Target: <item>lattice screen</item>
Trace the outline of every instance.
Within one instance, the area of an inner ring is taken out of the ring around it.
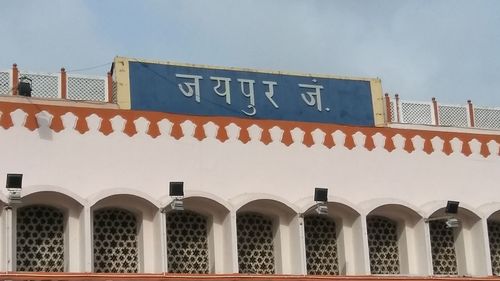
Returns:
[[[498,221],[488,221],[488,232],[490,248],[491,261],[492,265],[492,270],[493,274],[497,276],[500,275],[500,222]]]
[[[446,228],[446,223],[443,221],[433,221],[429,222],[431,245],[432,256],[433,266],[433,271],[435,275],[457,275],[458,273],[455,250],[453,228]]]
[[[12,93],[10,83],[10,76],[9,72],[0,72],[0,95],[12,95]]]
[[[21,73],[18,77],[26,77],[32,80],[32,97],[49,98],[59,98],[59,76],[57,75],[32,74],[28,73]]]
[[[275,272],[274,252],[273,239],[273,224],[271,219],[258,214],[250,213],[240,214],[237,217],[237,236],[238,254],[239,272],[242,273],[267,274],[274,274]]]
[[[193,273],[204,274],[209,273],[209,261],[207,235],[208,235],[207,220],[204,216],[188,211],[176,211],[168,214],[166,219],[167,241],[168,271],[174,273]]]
[[[367,217],[367,227],[369,250],[371,274],[400,274],[399,261],[398,236],[397,231],[397,223],[389,219],[382,217]]]
[[[389,104],[389,108],[391,116],[391,122],[397,122],[397,114],[396,105],[396,101],[391,99]]]
[[[463,106],[452,106],[438,105],[439,120],[439,124],[444,126],[463,127],[468,127],[468,117],[467,108]]]
[[[431,125],[433,124],[432,119],[432,108],[430,103],[425,103],[405,102],[401,102],[401,122],[405,123],[416,124],[426,124]]]
[[[105,79],[95,78],[76,77],[68,76],[68,87],[67,98],[73,100],[78,100],[101,101],[105,101],[106,94]]]
[[[33,271],[56,272],[64,272],[64,217],[62,212],[52,207],[35,205],[24,207],[18,210],[17,215],[17,223],[16,258],[16,271]]]
[[[475,126],[479,128],[500,129],[500,109],[477,108],[474,108]]]
[[[112,99],[111,97],[112,100],[108,102],[114,103],[117,103],[117,85],[116,81],[112,81]]]
[[[313,215],[313,216],[304,217],[306,254],[307,270],[308,274],[313,275],[338,275],[339,273],[337,245],[336,230],[335,222],[330,218],[326,216]]]
[[[94,232],[93,236],[94,240],[94,271],[108,273],[134,273],[138,272],[137,222],[135,216],[131,213],[122,209],[103,209],[94,212]]]

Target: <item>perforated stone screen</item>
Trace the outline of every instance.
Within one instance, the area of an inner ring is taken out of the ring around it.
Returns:
[[[207,224],[207,220],[204,216],[188,211],[169,212],[166,219],[167,241],[168,271],[174,273],[209,273],[209,258],[207,237],[208,233]]]
[[[105,79],[101,78],[97,78],[79,77],[70,76],[67,83],[68,89],[67,98],[73,100],[77,100],[100,101],[105,101],[106,92],[105,85]]]
[[[325,216],[313,215],[304,217],[306,254],[307,270],[308,274],[313,275],[338,275],[339,273],[336,231],[336,225],[332,218]]]
[[[93,236],[94,242],[94,271],[108,273],[134,273],[138,272],[138,259],[137,236],[137,221],[134,215],[126,210],[118,209],[102,209],[94,212],[94,232]]]
[[[433,266],[433,270],[434,274],[439,275],[458,275],[454,242],[453,228],[446,228],[446,223],[443,221],[433,221],[429,223],[432,256]]]
[[[388,120],[392,122],[397,122],[397,116],[396,101],[394,100],[390,100],[389,107],[390,112],[391,116],[391,120]]]
[[[451,106],[439,105],[438,108],[439,120],[439,124],[444,126],[463,127],[468,127],[468,119],[467,108],[464,106]]]
[[[500,275],[500,222],[498,221],[488,221],[488,232],[490,248],[491,261],[492,265],[492,271],[494,275]]]
[[[371,274],[400,274],[399,257],[397,223],[387,218],[374,216],[367,218],[367,228],[369,251]]]
[[[407,102],[401,102],[401,123],[420,124],[432,124],[432,111],[431,104],[427,103]]]
[[[500,129],[500,109],[486,108],[474,108],[474,112],[475,124],[476,127],[481,128]]]
[[[62,212],[57,209],[46,206],[29,206],[21,208],[17,212],[16,267],[16,271],[31,271],[60,272],[64,272],[64,217]]]
[[[10,85],[10,76],[9,72],[0,72],[0,95],[12,95],[12,93]]]
[[[242,273],[267,274],[274,274],[275,272],[274,250],[273,241],[273,224],[271,219],[255,213],[247,213],[237,215],[237,234],[238,254],[239,272]]]

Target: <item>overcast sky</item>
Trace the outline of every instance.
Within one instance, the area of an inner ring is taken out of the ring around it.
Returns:
[[[49,72],[57,72],[62,67],[84,74],[105,75],[114,57],[118,55],[136,58],[273,70],[381,78],[384,91],[392,94],[399,93],[404,100],[428,101],[435,96],[441,103],[464,104],[469,98],[477,105],[500,106],[500,0],[446,0],[439,1],[405,0],[320,0],[315,1],[227,0],[194,1],[114,0],[70,1],[66,0],[24,1],[0,0],[0,70],[7,70],[16,62],[22,70]]]

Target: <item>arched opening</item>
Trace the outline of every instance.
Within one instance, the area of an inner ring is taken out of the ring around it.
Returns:
[[[138,226],[137,219],[134,214],[126,210],[117,208],[105,208],[94,211],[93,223],[94,261],[94,271],[100,273],[137,273],[139,269],[138,244]]]
[[[500,211],[497,211],[490,216],[487,221],[488,232],[488,236],[490,249],[490,255],[492,270],[492,274],[496,276],[500,276]]]
[[[458,219],[459,223],[458,227],[450,226],[445,219],[451,215],[445,213],[444,208],[439,209],[432,214],[429,218],[444,218],[429,221],[429,229],[432,259],[433,274],[438,275],[471,275],[486,274],[485,246],[483,241],[486,236],[479,216],[465,208],[459,207],[458,213],[450,216]]]
[[[318,215],[315,210],[315,205],[310,205],[304,213],[304,232],[306,252],[306,266],[307,274],[314,275],[333,275],[360,274],[364,273],[364,258],[362,254],[363,242],[363,234],[360,214],[351,207],[345,204],[337,202],[327,202],[328,214],[324,215]]]
[[[309,215],[304,218],[305,241],[307,274],[312,275],[338,275],[340,272],[338,260],[337,234],[337,229],[335,221],[331,217],[320,215]]]
[[[277,274],[294,274],[303,273],[303,269],[301,265],[302,257],[301,245],[303,237],[299,235],[301,226],[300,225],[298,213],[287,205],[279,201],[272,199],[259,199],[247,203],[238,209],[236,221],[238,245],[238,261],[240,273]]]
[[[367,219],[367,230],[369,251],[370,263],[370,269],[372,274],[399,274],[400,272],[398,237],[398,227],[396,222],[385,217],[379,216],[369,216]]]
[[[14,269],[18,271],[41,271],[54,272],[83,270],[84,264],[82,257],[83,245],[77,241],[82,241],[85,234],[82,226],[79,220],[83,218],[83,205],[76,199],[66,194],[66,190],[54,191],[28,190],[22,199],[22,203],[12,206],[12,239],[16,244],[11,257]]]
[[[371,274],[428,274],[427,251],[421,242],[426,240],[426,231],[425,222],[422,216],[413,209],[401,204],[395,203],[391,203],[382,205],[373,209],[367,216],[367,227]]]
[[[64,233],[65,219],[62,211],[53,207],[41,205],[31,205],[17,209],[16,228],[16,271],[46,272],[61,272],[65,271],[64,252]]]
[[[161,272],[163,267],[162,251],[163,253],[162,217],[158,207],[150,200],[134,194],[124,194],[120,193],[97,199],[90,209],[91,219],[91,226],[93,230],[92,239],[92,244],[94,248],[92,258],[93,272],[115,272],[119,273],[138,272]],[[120,220],[120,225],[109,218],[111,216]],[[121,245],[122,249],[111,249],[116,245]],[[108,261],[108,256],[113,259]],[[116,192],[124,192],[119,190]],[[98,242],[102,242],[99,246]],[[100,257],[97,255],[105,255]]]
[[[210,272],[208,242],[208,222],[206,217],[200,214],[190,211],[171,211],[166,216],[167,242],[167,254],[168,272],[177,273],[205,274]]]
[[[274,274],[276,271],[275,267],[274,246],[274,228],[272,219],[261,214],[255,213],[242,213],[237,216],[237,235],[239,273],[264,274]]]

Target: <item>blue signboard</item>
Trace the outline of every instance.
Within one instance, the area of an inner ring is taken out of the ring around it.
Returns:
[[[154,111],[192,115],[215,116],[229,116],[243,118],[281,120],[329,123],[370,126],[375,125],[371,80],[340,79],[323,76],[286,74],[234,69],[224,69],[196,66],[142,62],[130,60],[128,65],[130,89],[130,108],[134,110]]]

